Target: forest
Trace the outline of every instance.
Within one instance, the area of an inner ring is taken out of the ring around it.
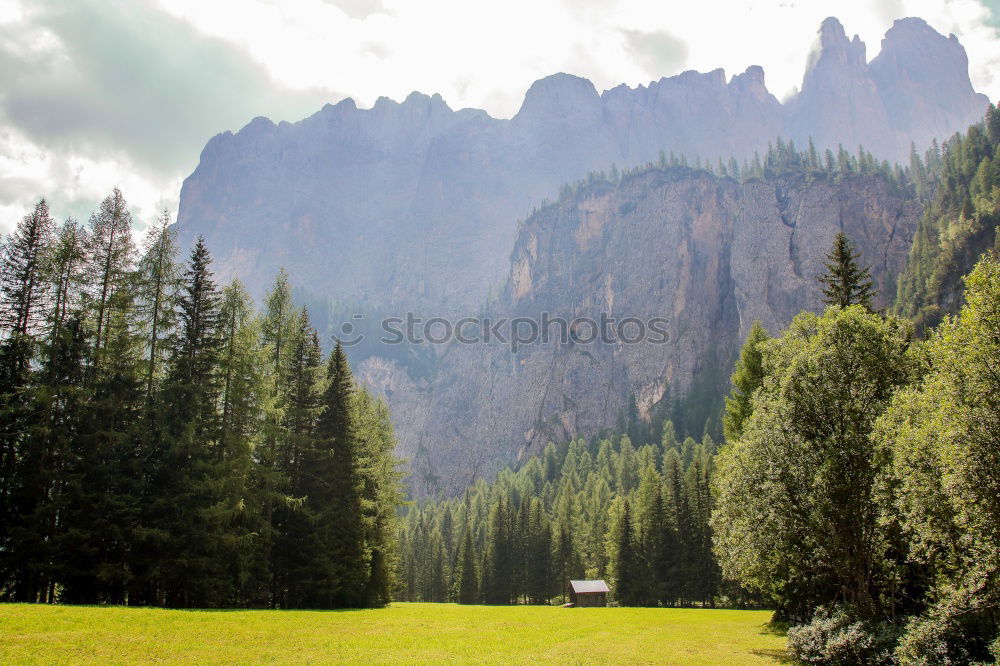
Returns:
[[[984,122],[920,157],[915,152],[909,169],[882,170],[928,204],[906,272],[898,278],[898,296],[890,313],[872,310],[873,285],[863,259],[843,233],[836,239],[820,282],[826,309],[820,314],[804,312],[773,339],[756,323],[749,332],[732,377],[732,390],[721,416],[724,440],[679,441],[669,420],[660,436],[634,441],[626,434],[554,445],[488,483],[480,480],[458,498],[422,502],[410,508],[402,525],[403,598],[466,603],[548,603],[561,600],[565,579],[606,577],[618,605],[761,605],[775,609],[775,622],[789,627],[789,650],[804,663],[964,663],[996,660],[1000,649],[1000,263],[995,255],[1000,204],[1000,117],[992,106]],[[811,158],[780,142],[760,164],[760,169],[797,169],[809,178]],[[840,152],[845,170],[865,162]],[[837,177],[835,162],[819,172]]]
[[[220,288],[214,281],[209,250],[200,239],[182,260],[167,213],[136,243],[127,202],[116,189],[84,225],[72,219],[57,225],[43,199],[3,241],[0,261],[0,600],[162,606],[180,608],[372,608],[396,600],[497,604],[550,604],[564,601],[564,584],[570,578],[606,578],[615,605],[773,608],[775,627],[787,627],[789,651],[806,663],[963,663],[996,659],[1000,648],[1000,267],[996,251],[1000,203],[1000,116],[992,106],[984,122],[913,159],[907,169],[878,163],[867,153],[800,151],[784,141],[742,166],[719,163],[720,176],[744,179],[778,171],[815,179],[876,171],[927,205],[891,309],[873,310],[874,283],[849,237],[838,234],[819,279],[825,310],[800,313],[783,332],[752,325],[732,374],[732,390],[699,439],[686,426],[679,437],[666,409],[653,424],[624,417],[618,432],[553,444],[491,480],[479,479],[460,496],[407,500],[388,407],[357,384],[339,340],[328,355],[306,308],[296,306],[287,273],[278,273],[259,310],[239,280]],[[564,190],[623,177],[615,168]],[[686,158],[669,157],[668,168],[689,169]]]
[[[356,385],[339,342],[326,360],[306,310],[294,307],[286,274],[278,274],[260,313],[238,280],[220,289],[214,282],[209,251],[200,240],[182,262],[167,214],[136,244],[127,202],[116,189],[84,225],[70,219],[56,225],[43,199],[3,242],[0,300],[0,599],[12,601],[155,605],[173,607],[323,607],[379,606],[388,602],[395,575],[397,507],[402,500],[401,478],[387,406]]]

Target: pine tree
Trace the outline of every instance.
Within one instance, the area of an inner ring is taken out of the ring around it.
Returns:
[[[323,606],[322,600],[310,597],[316,590],[316,561],[323,559],[324,540],[315,527],[322,514],[325,496],[322,478],[317,478],[311,467],[316,456],[324,454],[317,452],[317,425],[322,406],[322,358],[318,340],[306,311],[302,310],[296,318],[295,327],[285,334],[286,351],[283,359],[280,432],[282,437],[274,466],[281,474],[294,501],[289,503],[274,495],[264,506],[278,505],[272,519],[276,537],[272,563],[278,594],[276,601],[283,606]],[[328,586],[332,573],[327,572],[324,584]]]
[[[28,433],[32,423],[30,391],[32,382],[31,360],[35,352],[37,328],[43,318],[47,283],[45,279],[49,250],[52,243],[53,225],[46,202],[41,199],[32,212],[24,217],[0,248],[0,424],[0,557],[0,590],[11,577],[18,581],[14,596],[17,600],[34,600],[35,586],[24,558],[29,556],[22,542],[38,535],[32,524],[21,525],[25,517],[34,513],[37,494],[36,479],[32,479],[22,460],[29,445]]]
[[[0,305],[0,329],[13,336],[33,333],[41,320],[48,285],[45,278],[48,266],[50,248],[53,242],[54,226],[46,201],[42,198],[32,212],[22,219],[15,230],[4,240],[0,253]]]
[[[289,383],[291,341],[297,325],[287,273],[282,268],[276,277],[271,290],[266,294],[261,329],[261,343],[266,351],[264,367],[268,390],[263,403],[264,417],[264,428],[261,445],[257,454],[262,492],[264,520],[270,527],[262,535],[262,546],[267,564],[266,576],[270,579],[265,584],[271,588],[272,604],[287,602],[279,588],[287,588],[287,563],[278,562],[282,554],[276,552],[275,540],[280,529],[279,522],[290,515],[283,510],[291,506],[278,498],[291,494],[290,471],[283,462],[288,460],[288,437],[284,427],[284,414],[291,391]]]
[[[664,469],[665,495],[668,518],[672,524],[676,543],[671,560],[671,570],[666,582],[666,595],[673,601],[684,603],[687,598],[689,588],[685,553],[688,551],[691,538],[691,521],[689,507],[684,490],[681,456],[674,450],[666,453],[664,461]]]
[[[231,594],[222,572],[225,565],[221,517],[210,510],[219,502],[223,469],[218,442],[221,422],[217,410],[221,384],[218,369],[222,340],[220,334],[220,297],[209,269],[211,258],[203,240],[199,237],[185,271],[179,306],[179,329],[171,351],[168,374],[162,389],[161,405],[164,436],[164,460],[156,482],[158,526],[169,542],[159,565],[166,604],[170,606],[207,606],[220,603]]]
[[[165,210],[154,225],[150,228],[144,243],[144,251],[138,267],[138,301],[146,351],[146,361],[144,394],[148,419],[155,417],[154,403],[162,376],[168,349],[167,343],[176,323],[176,310],[180,281],[179,268],[176,262],[176,233],[170,226],[170,215]]]
[[[359,476],[359,460],[352,401],[354,390],[352,374],[342,345],[338,342],[330,357],[327,370],[328,384],[323,399],[323,410],[317,426],[317,441],[310,467],[323,486],[316,485],[308,499],[321,513],[317,528],[325,545],[318,569],[326,574],[317,587],[320,602],[330,607],[359,607],[364,603],[364,586],[367,579],[364,555],[361,490],[362,482]]]
[[[763,379],[762,354],[758,347],[760,343],[768,339],[767,333],[759,321],[755,320],[744,344],[731,379],[733,387],[730,396],[726,397],[723,421],[724,434],[727,441],[732,441],[739,437],[744,423],[752,411],[752,396],[754,391],[761,386]]]
[[[92,309],[95,320],[93,363],[96,369],[104,358],[102,352],[106,346],[109,335],[108,328],[116,315],[115,308],[122,303],[115,298],[118,291],[128,283],[126,277],[132,268],[134,249],[131,234],[132,219],[121,191],[116,188],[111,195],[103,200],[99,212],[90,217],[88,281],[91,287],[89,295],[92,302]]]
[[[83,309],[88,325],[89,350],[84,381],[86,406],[68,448],[61,518],[65,536],[62,546],[62,599],[77,603],[122,603],[128,596],[130,585],[135,579],[131,558],[140,524],[139,505],[132,498],[143,495],[142,461],[137,445],[138,418],[141,406],[141,343],[138,333],[136,302],[135,251],[131,235],[131,216],[121,192],[117,189],[102,202],[99,212],[91,217],[86,261],[83,267]]]
[[[472,539],[471,527],[467,526],[464,532],[464,536],[459,551],[459,564],[456,574],[458,585],[457,601],[461,604],[471,604],[478,603],[480,599],[479,588],[479,578],[476,563],[476,555]]]
[[[858,303],[871,311],[872,306],[871,302],[876,293],[872,281],[869,268],[860,268],[856,261],[862,254],[856,251],[853,242],[842,232],[838,232],[834,240],[831,252],[827,255],[826,272],[817,278],[822,285],[823,300],[824,304],[845,307]]]
[[[81,229],[71,218],[58,229],[46,262],[45,335],[38,349],[38,367],[31,391],[26,396],[34,416],[26,433],[25,446],[16,473],[22,495],[18,500],[21,543],[10,551],[19,553],[24,562],[33,561],[31,576],[22,579],[17,591],[22,600],[55,601],[56,582],[61,572],[62,535],[65,522],[65,494],[69,453],[86,411],[84,379],[86,334],[80,310],[81,270],[85,256]],[[19,522],[12,521],[7,524],[14,530]]]
[[[484,576],[484,594],[487,604],[510,604],[512,599],[512,588],[513,566],[511,549],[511,521],[510,508],[505,499],[501,498],[492,508],[489,526],[489,542],[487,556],[487,570]]]
[[[222,466],[219,509],[229,514],[223,516],[224,524],[232,528],[228,577],[235,582],[235,599],[256,606],[266,605],[270,599],[268,570],[261,536],[272,527],[263,520],[263,491],[255,453],[263,428],[261,403],[265,400],[264,354],[259,345],[260,323],[254,314],[252,300],[241,283],[235,279],[223,292],[220,310],[220,331],[221,345],[219,361],[220,389],[220,418],[219,445]]]
[[[617,528],[618,542],[616,569],[617,578],[616,583],[616,596],[620,604],[624,606],[632,606],[638,603],[641,593],[641,580],[629,504],[628,499],[624,500]]]
[[[377,400],[360,387],[355,393],[356,431],[361,462],[362,498],[364,538],[368,564],[367,581],[365,585],[365,605],[369,607],[383,606],[390,601],[391,591],[396,583],[396,572],[399,554],[397,509],[403,503],[402,474],[399,468],[400,461],[395,457],[396,441],[388,408],[382,400]],[[442,533],[442,545],[444,549],[444,569],[446,573],[451,557],[449,545],[451,534],[448,528],[449,536],[446,540]]]
[[[530,498],[530,513],[526,585],[526,592],[530,602],[538,604],[547,603],[551,592],[552,571],[551,563],[552,535],[551,528],[542,503],[538,498]]]

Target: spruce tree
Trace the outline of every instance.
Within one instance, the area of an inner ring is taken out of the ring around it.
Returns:
[[[382,400],[373,398],[366,390],[359,388],[354,395],[356,428],[361,464],[364,539],[368,563],[367,581],[365,585],[365,605],[371,607],[383,606],[390,601],[392,588],[396,583],[396,566],[399,555],[397,509],[403,503],[402,474],[399,468],[400,461],[395,457],[396,441],[388,407]],[[450,527],[441,522],[441,530],[444,550],[444,567],[446,574],[452,554],[449,544],[451,540]],[[448,537],[443,536],[448,526]]]
[[[326,574],[316,587],[321,604],[331,607],[357,607],[363,605],[366,570],[361,496],[362,484],[359,475],[359,465],[352,399],[354,391],[353,377],[342,345],[339,340],[330,356],[327,373],[328,383],[323,399],[323,410],[317,426],[317,440],[310,466],[313,475],[319,480],[307,499],[321,512],[317,529],[322,536],[324,549],[317,564],[319,570]]]
[[[41,322],[48,285],[46,279],[50,248],[53,242],[55,229],[46,201],[42,198],[32,212],[21,220],[14,231],[4,241],[0,250],[0,318],[0,330],[4,330],[9,335],[26,335],[34,331]]]
[[[262,406],[264,413],[264,429],[258,453],[260,480],[262,490],[264,521],[269,527],[262,535],[262,546],[267,564],[267,584],[271,589],[272,604],[286,603],[283,590],[287,588],[287,563],[278,562],[282,555],[276,551],[278,532],[282,529],[278,524],[289,515],[282,512],[291,505],[278,499],[289,494],[291,490],[290,471],[284,461],[288,460],[287,449],[288,439],[284,426],[284,414],[289,398],[290,347],[296,325],[296,318],[287,273],[281,268],[265,298],[261,329],[261,343],[265,350],[264,368],[267,388]]]
[[[872,299],[876,294],[868,266],[864,268],[859,267],[857,260],[862,254],[855,250],[853,242],[842,232],[837,233],[825,265],[826,272],[817,278],[822,285],[823,301],[826,305],[833,305],[843,307],[858,304],[872,310]]]
[[[762,353],[758,347],[760,343],[768,339],[767,333],[759,321],[755,320],[743,346],[731,379],[733,387],[731,394],[725,398],[725,411],[723,417],[723,427],[726,440],[731,441],[739,437],[744,423],[752,411],[752,393],[762,385],[764,374],[762,363]]]
[[[636,550],[629,502],[625,498],[617,529],[618,535],[618,543],[616,569],[617,578],[616,583],[616,596],[620,604],[624,606],[637,605],[641,592],[642,581],[640,579],[639,562]]]
[[[63,569],[61,558],[66,512],[67,463],[72,444],[78,435],[87,406],[84,382],[86,331],[80,310],[81,270],[85,257],[82,229],[70,218],[56,232],[46,263],[45,335],[37,349],[38,367],[28,398],[33,415],[16,475],[22,494],[17,503],[20,521],[7,523],[14,530],[20,522],[20,544],[14,549],[24,562],[32,561],[32,574],[17,587],[19,599],[28,600],[55,601],[57,581]]]
[[[494,604],[510,604],[512,597],[512,592],[511,588],[513,572],[511,553],[511,529],[510,510],[509,506],[504,498],[500,498],[491,510],[487,568],[487,575],[483,578],[488,582],[484,586],[484,595],[487,603]]]
[[[219,501],[223,469],[218,441],[221,423],[217,409],[221,385],[218,367],[221,349],[219,296],[210,271],[211,258],[203,240],[199,237],[185,271],[179,306],[179,328],[171,353],[168,374],[161,392],[164,457],[156,483],[158,527],[169,541],[159,565],[165,602],[170,606],[207,606],[219,603],[231,593],[223,576],[226,550],[221,522],[225,518],[212,511]]]
[[[66,463],[64,503],[61,509],[61,521],[66,534],[62,556],[62,598],[77,603],[121,603],[127,598],[130,584],[135,578],[131,558],[140,524],[139,503],[132,499],[142,494],[144,465],[136,444],[142,392],[139,365],[142,350],[137,323],[135,265],[135,250],[131,235],[131,216],[121,192],[117,189],[102,202],[99,212],[91,217],[86,261],[83,270],[83,309],[88,323],[90,343],[85,375],[86,407],[70,445]]]
[[[280,433],[279,446],[274,451],[278,459],[270,462],[282,477],[269,479],[280,481],[280,485],[265,484],[265,507],[276,506],[270,521],[274,530],[273,559],[272,564],[278,603],[284,606],[323,606],[322,599],[311,597],[316,591],[316,560],[324,558],[322,534],[314,529],[324,510],[324,480],[316,478],[312,465],[317,454],[317,424],[322,405],[322,356],[318,340],[306,311],[302,310],[295,318],[295,327],[284,334],[285,353],[283,357],[280,418],[278,431],[265,431],[265,439],[275,432]],[[281,500],[278,490],[285,486],[293,502]],[[263,479],[267,482],[269,470],[265,469]],[[329,581],[331,574],[327,573],[324,580]]]
[[[26,215],[0,247],[0,424],[0,503],[0,590],[8,579],[17,580],[14,598],[21,600],[34,600],[33,575],[29,572],[24,541],[38,536],[31,523],[22,524],[27,515],[34,513],[37,494],[36,482],[23,464],[24,450],[29,444],[28,433],[34,419],[30,396],[32,381],[31,360],[35,353],[37,328],[43,319],[47,284],[45,278],[49,251],[53,235],[53,224],[45,201],[41,200],[30,214]]]
[[[464,535],[460,548],[458,569],[456,575],[458,582],[458,588],[457,599],[459,604],[473,604],[479,602],[479,579],[476,562],[476,556],[471,533],[471,527],[467,526]]]
[[[234,594],[238,602],[258,606],[267,605],[271,599],[267,565],[261,536],[271,528],[263,519],[263,492],[255,452],[263,428],[261,403],[264,399],[263,350],[259,347],[260,323],[254,313],[252,300],[241,283],[235,279],[223,292],[220,310],[220,330],[221,346],[218,372],[221,377],[219,448],[222,465],[219,510],[229,514],[222,516],[237,544],[229,549],[228,576],[235,584]]]

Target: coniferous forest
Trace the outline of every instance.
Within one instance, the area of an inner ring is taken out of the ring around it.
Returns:
[[[752,325],[733,371],[731,391],[718,418],[724,438],[679,436],[669,419],[661,427],[625,420],[618,433],[554,444],[489,481],[480,478],[461,495],[406,502],[388,408],[356,384],[339,341],[327,357],[306,309],[295,306],[286,273],[278,273],[259,310],[240,282],[216,286],[208,247],[200,240],[183,257],[166,214],[136,243],[126,201],[117,189],[85,223],[55,223],[43,199],[3,242],[0,295],[0,599],[18,601],[201,607],[325,608],[379,606],[392,599],[497,604],[562,603],[569,578],[605,578],[616,605],[773,608],[795,658],[806,663],[960,663],[996,659],[1000,646],[1000,266],[997,256],[1000,122],[992,106],[984,121],[899,170],[875,164],[865,152],[820,158],[783,143],[734,177],[756,178],[762,170],[800,171],[807,178],[875,171],[928,205],[890,312],[872,310],[877,286],[850,238],[838,233],[817,284],[825,309],[801,313],[783,332]]]
[[[1000,265],[996,255],[1000,174],[994,167],[1000,147],[1000,117],[992,106],[984,122],[911,160],[910,169],[881,171],[928,204],[891,314],[871,309],[875,288],[864,259],[845,235],[837,235],[818,283],[826,310],[801,314],[772,340],[758,323],[751,328],[732,375],[732,388],[721,417],[725,439],[719,446],[709,437],[679,441],[669,420],[659,438],[633,442],[626,434],[554,445],[488,484],[480,480],[458,498],[420,503],[410,509],[402,527],[403,599],[468,603],[549,603],[561,600],[566,579],[606,577],[618,605],[763,605],[775,609],[775,621],[788,629],[790,654],[802,663],[965,663],[996,660],[1000,654]],[[809,169],[813,159],[779,142],[759,169]],[[851,172],[851,157],[841,151],[844,168]]]
[[[86,223],[55,223],[43,199],[3,242],[0,298],[0,599],[27,602],[99,603],[180,607],[360,607],[386,604],[396,576],[396,509],[402,499],[394,436],[386,406],[357,386],[339,342],[327,359],[306,311],[294,307],[286,274],[278,274],[260,312],[238,280],[222,288],[214,282],[209,251],[201,241],[182,257],[165,213],[137,244],[125,198],[116,189]]]
[[[741,590],[722,584],[711,546],[710,520],[714,443],[708,435],[699,443],[688,437],[680,443],[669,420],[659,441],[636,446],[627,435],[585,441],[579,438],[559,447],[550,443],[541,457],[533,457],[517,471],[505,470],[490,484],[480,480],[459,497],[442,502],[417,504],[407,513],[400,542],[405,574],[401,592],[404,599],[489,604],[544,603],[563,598],[564,584],[568,579],[606,578],[623,605],[713,605],[723,594],[728,602],[751,602]]]

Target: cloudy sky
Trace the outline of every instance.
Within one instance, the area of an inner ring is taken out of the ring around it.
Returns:
[[[525,91],[535,79],[561,70],[589,78],[602,90],[623,82],[633,86],[689,69],[705,71],[722,66],[730,76],[755,63],[764,66],[769,90],[782,99],[798,86],[821,20],[834,11],[850,35],[859,33],[873,59],[883,34],[895,18],[920,15],[942,34],[955,33],[968,51],[973,84],[995,101],[1000,97],[1000,0],[842,0],[835,4],[812,0],[659,2],[643,0],[267,0],[0,0],[0,231],[8,231],[40,195],[48,197],[57,215],[85,217],[116,184],[124,190],[142,227],[164,206],[175,212],[181,180],[196,167],[201,147],[214,133],[238,129],[256,115],[295,121],[347,96],[368,107],[382,94],[400,101],[412,90],[441,94],[454,109],[473,105],[501,118],[515,114]]]

